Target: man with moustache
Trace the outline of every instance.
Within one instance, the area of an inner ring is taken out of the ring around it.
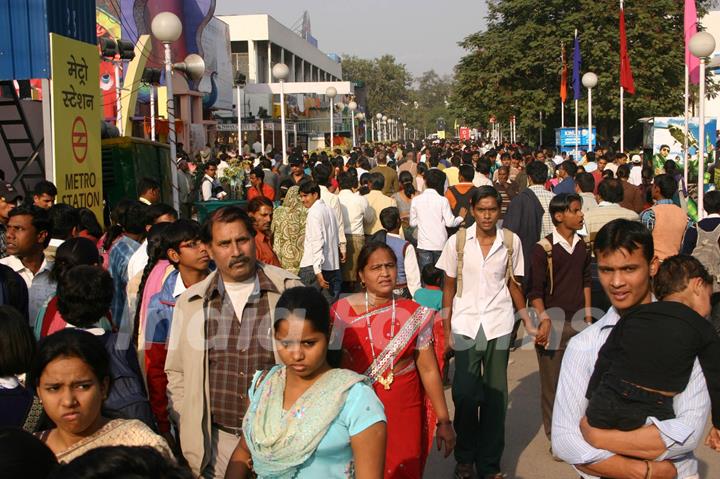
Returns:
[[[552,450],[558,457],[576,468],[584,479],[637,477],[698,479],[698,465],[693,453],[702,437],[710,407],[710,399],[702,370],[696,360],[687,389],[673,398],[675,418],[662,421],[650,417],[647,426],[633,431],[603,430],[590,427],[584,417],[588,402],[585,395],[600,350],[622,314],[635,306],[652,302],[651,279],[655,274],[659,265],[650,231],[637,221],[616,219],[602,227],[595,238],[594,250],[597,261],[600,282],[613,307],[598,321],[570,340],[563,359],[554,407],[552,423]]]
[[[242,421],[248,404],[247,395],[255,371],[271,368],[276,362],[271,335],[275,306],[284,289],[302,285],[297,278],[284,270],[257,261],[252,220],[240,207],[228,206],[214,211],[202,227],[201,238],[218,269],[205,279],[190,287],[178,299],[173,316],[165,368],[168,380],[167,392],[171,419],[178,427],[182,452],[194,474],[207,478],[223,478],[231,455],[241,436]]]

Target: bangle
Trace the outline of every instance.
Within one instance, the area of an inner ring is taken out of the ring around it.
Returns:
[[[645,477],[645,479],[652,479],[652,462],[648,460],[643,461],[645,462],[647,467]]]
[[[436,427],[439,427],[445,425],[451,425],[453,421],[447,420],[443,421],[438,421],[437,420]]]

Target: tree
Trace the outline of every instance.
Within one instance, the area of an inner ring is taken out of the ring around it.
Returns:
[[[600,138],[607,141],[619,133],[619,0],[496,0],[488,2],[487,30],[470,35],[459,44],[468,51],[456,67],[455,83],[451,100],[451,109],[468,122],[487,125],[490,115],[495,115],[500,122],[507,122],[510,116],[517,115],[518,131],[536,132],[540,125],[540,111],[545,114],[544,127],[559,126],[561,105],[559,96],[561,45],[564,44],[569,68],[566,125],[573,123],[574,107],[572,100],[572,54],[574,30],[578,29],[582,59],[582,73],[593,70],[599,77],[599,84],[593,91],[593,122],[597,127]],[[629,53],[635,80],[636,95],[625,95],[625,120],[627,126],[635,125],[642,116],[672,116],[682,114],[684,86],[683,0],[626,0],[624,4]],[[586,121],[586,90],[579,105],[580,122]],[[702,0],[697,3],[700,11],[709,2]]]
[[[397,62],[394,56],[386,54],[379,58],[370,60],[359,58],[355,56],[344,56],[342,60],[343,79],[347,81],[364,81],[367,91],[367,98],[369,112],[373,114],[379,112],[397,117],[400,113],[402,103],[409,103],[410,97],[410,87],[412,83],[412,76],[407,70],[405,65]]]

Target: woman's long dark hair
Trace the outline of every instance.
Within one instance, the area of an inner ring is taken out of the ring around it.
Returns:
[[[412,174],[408,171],[402,171],[399,176],[399,181],[402,186],[404,194],[409,198],[412,198],[416,191],[413,185],[413,179]]]
[[[167,259],[167,244],[165,238],[165,234],[172,223],[159,223],[152,226],[147,237],[147,245],[148,261],[144,269],[136,298],[136,307],[134,316],[133,331],[133,341],[137,349],[138,341],[140,321],[140,315],[142,307],[142,300],[146,282],[151,272],[157,263],[163,259]]]
[[[112,211],[111,216],[112,225],[108,230],[104,242],[102,246],[105,251],[109,250],[113,243],[124,231],[122,223],[124,222],[129,207],[135,203],[135,200],[129,199],[124,199],[119,202]]]

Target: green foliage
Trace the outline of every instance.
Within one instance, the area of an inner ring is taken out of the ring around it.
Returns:
[[[565,112],[565,125],[574,124],[574,106],[572,86],[572,56],[574,32],[577,27],[582,55],[581,74],[593,70],[599,77],[598,85],[593,91],[593,121],[601,138],[606,141],[619,134],[619,0],[489,0],[488,30],[470,35],[459,44],[468,51],[456,67],[455,85],[451,97],[451,109],[469,124],[487,125],[490,114],[503,123],[516,114],[519,133],[536,132],[540,125],[539,112],[545,112],[544,126],[549,130],[560,125],[560,107],[561,44],[565,45],[568,68],[568,96]],[[683,0],[626,0],[624,5],[629,54],[636,87],[636,95],[625,94],[625,126],[636,126],[639,118],[646,116],[671,116],[683,114],[684,100]],[[587,92],[583,91],[579,106],[580,123],[587,122]],[[709,2],[700,0],[698,4],[699,11]]]
[[[367,97],[369,113],[374,114],[379,112],[407,123],[408,128],[417,128],[421,133],[424,129],[435,131],[435,120],[440,117],[444,117],[451,128],[455,117],[449,112],[448,107],[452,86],[452,78],[448,76],[440,76],[433,69],[414,79],[403,64],[399,64],[393,56],[386,55],[375,59],[364,59],[353,56],[346,56],[342,58],[343,79],[347,81],[362,81],[367,89]]]

